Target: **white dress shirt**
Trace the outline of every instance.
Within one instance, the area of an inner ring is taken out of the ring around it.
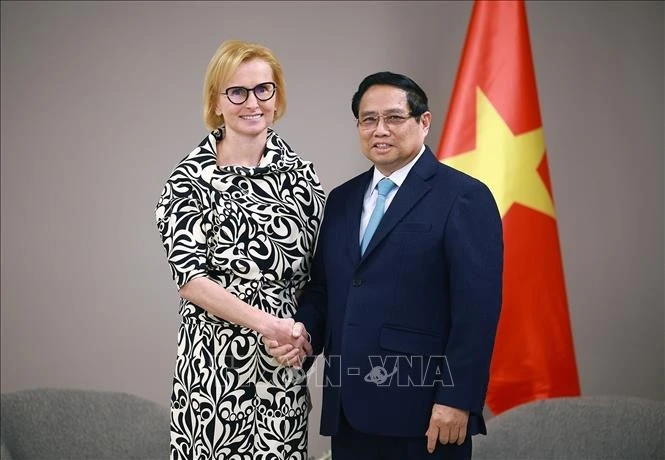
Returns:
[[[364,196],[363,206],[360,224],[359,235],[359,241],[361,241],[376,203],[378,195],[376,187],[379,181],[385,177],[375,166],[372,180]],[[426,147],[423,145],[419,153],[408,163],[401,168],[395,171],[387,177],[397,185],[387,194],[385,204],[386,213],[395,195],[401,186],[413,166],[423,153]]]

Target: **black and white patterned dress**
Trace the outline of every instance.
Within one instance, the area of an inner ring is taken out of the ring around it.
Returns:
[[[196,277],[207,276],[248,304],[279,317],[291,317],[296,310],[295,291],[305,284],[323,211],[325,196],[312,164],[300,158],[273,130],[269,129],[265,152],[256,168],[235,166],[219,167],[216,162],[216,143],[223,135],[223,130],[215,130],[193,151],[178,164],[165,184],[156,208],[156,220],[174,278],[179,288]],[[183,299],[179,302],[181,317],[171,405],[171,459],[306,459],[309,398],[304,371],[280,366],[266,351],[258,333],[226,321]]]

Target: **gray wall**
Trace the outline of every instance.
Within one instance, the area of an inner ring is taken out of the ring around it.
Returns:
[[[427,2],[298,2],[128,3],[2,2],[1,89],[1,383],[2,391],[44,386],[104,389],[130,392],[168,405],[176,345],[177,295],[154,223],[154,206],[166,177],[176,163],[205,136],[200,107],[202,77],[209,58],[223,39],[240,38],[267,43],[281,59],[286,72],[289,103],[287,115],[276,127],[300,153],[315,163],[326,191],[369,166],[359,150],[349,99],[362,76],[385,68],[412,75],[430,95],[434,121],[428,144],[436,148],[456,72],[470,12],[471,3]],[[663,193],[664,165],[663,3],[535,2],[527,5],[540,99],[556,203],[574,337],[583,394],[623,394],[664,400]],[[314,389],[316,407],[311,422],[313,455],[328,444],[317,434],[321,391]]]

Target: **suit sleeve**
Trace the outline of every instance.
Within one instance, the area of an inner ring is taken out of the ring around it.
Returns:
[[[327,314],[327,291],[324,255],[327,235],[327,221],[329,214],[330,204],[335,192],[333,191],[329,196],[324,210],[324,214],[317,241],[310,274],[310,278],[302,293],[294,319],[303,323],[310,334],[314,357],[321,353],[326,339],[325,335]],[[309,359],[310,367],[314,359]],[[307,361],[304,367],[308,368]]]
[[[460,194],[453,205],[446,225],[445,238],[445,248],[448,265],[448,283],[450,293],[451,327],[445,353],[453,388],[438,388],[435,397],[437,403],[466,410],[481,415],[489,377],[489,371],[495,336],[501,307],[502,291],[503,251],[502,221],[492,194],[484,184],[475,181],[466,191]]]

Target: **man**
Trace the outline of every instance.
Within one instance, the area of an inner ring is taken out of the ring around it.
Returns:
[[[326,360],[320,434],[331,436],[333,459],[467,459],[471,457],[471,435],[486,432],[482,414],[493,344],[501,305],[503,246],[500,214],[489,190],[483,183],[438,162],[424,142],[432,121],[425,92],[407,76],[382,71],[364,78],[352,100],[352,112],[357,119],[361,148],[374,167],[338,187],[329,194],[312,269],[311,280],[301,296],[291,345],[265,340],[272,354],[285,363],[310,346],[303,341],[308,332],[315,355],[324,350]]]

